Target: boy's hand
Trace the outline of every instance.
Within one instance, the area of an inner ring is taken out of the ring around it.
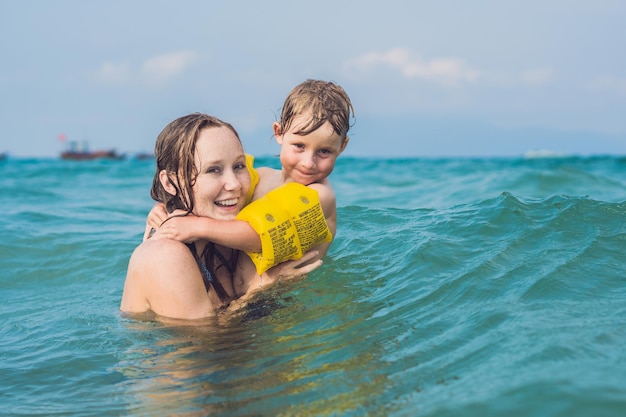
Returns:
[[[158,229],[164,221],[168,218],[168,214],[163,203],[156,203],[149,213],[147,219],[144,234],[143,240],[150,238],[154,230]]]
[[[199,239],[197,233],[197,223],[195,223],[198,217],[190,214],[182,217],[171,217],[161,225],[152,236],[151,239],[169,238],[187,243],[193,242]]]
[[[297,279],[304,279],[308,274],[322,265],[322,261],[319,257],[320,253],[316,250],[310,250],[304,254],[302,258],[295,260],[286,261],[271,268],[256,278],[256,282],[252,283],[251,286],[244,295],[237,299],[232,301],[228,308],[231,311],[236,311],[243,307],[255,294],[276,284],[283,281],[293,281]]]
[[[264,273],[262,282],[263,286],[270,285],[278,282],[296,279],[297,278],[304,278],[308,274],[322,265],[323,261],[319,257],[319,251],[315,250],[310,250],[304,254],[302,258],[283,262],[273,267]]]

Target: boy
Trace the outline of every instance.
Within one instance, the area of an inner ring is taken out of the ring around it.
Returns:
[[[347,134],[350,127],[350,119],[354,114],[354,109],[348,96],[341,87],[331,82],[316,80],[307,80],[294,88],[287,97],[282,108],[280,121],[273,124],[274,136],[281,147],[280,154],[281,170],[263,167],[257,169],[259,179],[251,199],[255,201],[271,191],[292,182],[307,186],[317,192],[322,210],[332,237],[336,231],[336,196],[328,178],[333,170],[338,156],[345,150],[349,140]],[[240,220],[218,220],[195,216],[171,217],[161,224],[167,215],[162,207],[156,206],[149,215],[147,230],[156,225],[160,225],[153,238],[169,238],[187,242],[203,238],[222,245],[252,253],[260,253],[262,248],[260,235],[248,222]],[[322,259],[325,255],[331,242],[327,241],[315,246]]]

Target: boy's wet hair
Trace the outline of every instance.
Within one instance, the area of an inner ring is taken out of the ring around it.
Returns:
[[[336,133],[345,139],[351,124],[351,120],[354,116],[354,109],[349,97],[342,87],[332,82],[309,79],[295,87],[289,94],[284,103],[281,114],[280,123],[282,132],[287,133],[296,117],[307,112],[311,112],[311,119],[298,130],[292,133],[299,135],[306,135],[321,127],[327,120],[331,125]]]

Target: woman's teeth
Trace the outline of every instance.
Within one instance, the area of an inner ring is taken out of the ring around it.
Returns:
[[[215,204],[219,206],[233,206],[237,204],[238,200],[238,199],[234,198],[236,199],[231,199],[219,201],[216,201]]]

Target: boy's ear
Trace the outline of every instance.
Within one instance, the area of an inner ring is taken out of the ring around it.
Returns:
[[[283,133],[281,124],[278,122],[274,122],[273,125],[273,133],[275,138],[278,143],[278,144],[282,145]]]
[[[349,136],[346,136],[345,139],[344,139],[340,149],[340,153],[342,153],[345,149],[346,148],[349,141]]]
[[[159,179],[161,184],[165,190],[165,191],[174,196],[176,196],[177,192],[176,188],[172,182],[172,181],[168,175],[166,170],[161,170],[159,173]]]

